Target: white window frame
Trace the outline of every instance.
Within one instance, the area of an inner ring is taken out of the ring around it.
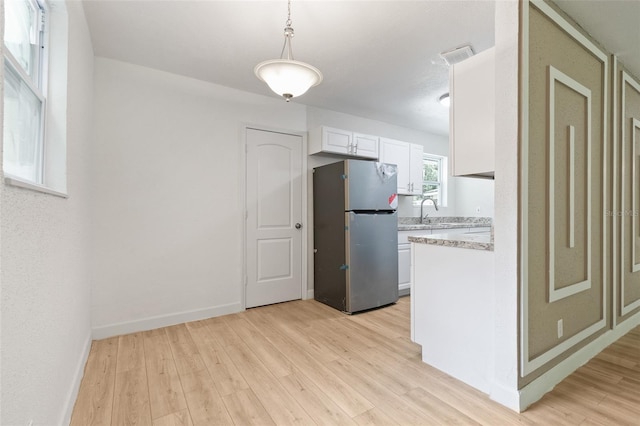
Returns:
[[[48,81],[49,33],[49,8],[46,0],[24,0],[29,2],[33,7],[39,11],[38,18],[40,25],[38,33],[38,44],[40,48],[34,66],[34,77],[30,76],[6,46],[4,44],[4,57],[5,75],[8,71],[7,68],[21,79],[41,102],[40,121],[38,135],[39,152],[37,164],[37,173],[35,181],[4,172],[4,163],[2,166],[6,183],[27,188],[33,185],[35,189],[60,194],[56,191],[47,191],[45,185],[45,161],[46,151],[45,138],[47,107]]]
[[[424,161],[435,161],[439,163],[438,171],[439,171],[438,181],[427,181],[423,180],[422,184],[430,184],[438,186],[438,206],[446,207],[448,203],[447,200],[447,179],[448,173],[447,168],[448,164],[447,157],[428,153],[423,153],[423,168],[424,166]],[[424,197],[424,193],[420,196],[414,197],[414,205],[420,205]]]

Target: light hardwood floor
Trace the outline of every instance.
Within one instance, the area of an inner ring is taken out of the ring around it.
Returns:
[[[352,316],[346,315],[314,301],[298,301],[251,309],[241,313],[93,342],[72,419],[72,425],[279,425],[290,424],[313,425],[395,425],[468,424],[498,425],[521,424],[561,425],[640,425],[640,328],[635,329],[576,372],[523,414],[517,414],[495,403],[474,389],[421,362],[420,347],[409,340],[409,298],[401,298],[397,305]]]

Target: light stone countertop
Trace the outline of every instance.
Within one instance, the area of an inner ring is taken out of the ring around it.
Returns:
[[[454,234],[445,233],[426,235],[428,236],[409,236],[408,238],[409,242],[423,244],[437,245],[458,248],[490,251],[494,251],[494,244],[491,232],[480,232],[478,233]]]
[[[398,221],[398,231],[424,230],[443,229],[467,228],[488,227],[492,226],[492,219],[488,217],[430,217],[426,219],[424,223],[420,223],[420,218],[414,217],[401,217]]]
[[[424,230],[443,229],[470,228],[488,227],[492,224],[480,223],[467,223],[463,222],[457,223],[451,223],[443,222],[445,223],[419,224],[398,224],[398,231]]]

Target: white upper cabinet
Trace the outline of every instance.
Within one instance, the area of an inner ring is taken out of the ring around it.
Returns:
[[[309,132],[309,154],[324,153],[338,154],[353,157],[361,158],[378,159],[378,137],[374,136],[356,133],[349,131],[325,126],[321,126]]]
[[[353,133],[348,131],[327,127],[318,128],[319,134],[317,138],[313,135],[314,142],[319,142],[320,148],[318,152],[324,151],[346,155],[350,153],[351,147],[353,143]],[[312,139],[310,135],[310,143]]]
[[[413,144],[386,138],[380,138],[380,162],[395,164],[398,166],[397,174],[398,194],[405,195],[421,195],[422,189],[423,147],[421,145]]]
[[[355,155],[359,157],[377,159],[379,158],[379,154],[378,150],[379,144],[379,138],[376,136],[354,133],[353,136],[354,156]]]
[[[451,66],[450,71],[450,95],[451,99],[450,120],[450,168],[452,176],[465,176],[489,178],[493,178],[495,167],[495,48],[491,48]]]
[[[422,196],[423,177],[424,159],[423,161],[424,153],[424,146],[416,144],[410,144],[410,172],[411,194]]]
[[[410,193],[410,148],[410,144],[403,142],[385,138],[381,138],[380,143],[380,158],[381,162],[393,164],[397,164],[397,176],[398,194],[406,194]]]
[[[398,166],[397,178],[398,184],[397,193],[403,195],[422,195],[423,146],[418,144],[411,144],[406,142],[324,126],[321,126],[309,131],[309,154],[326,153],[365,159],[377,159],[381,162],[394,164]]]

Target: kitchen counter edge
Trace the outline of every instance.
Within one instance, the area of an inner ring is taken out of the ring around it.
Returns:
[[[479,228],[490,227],[492,224],[482,223],[461,222],[459,223],[448,223],[420,224],[398,224],[398,231],[430,230],[437,229],[439,230],[444,229],[469,228]]]
[[[409,236],[407,241],[414,243],[436,245],[457,248],[479,250],[490,251],[494,251],[494,244],[490,235],[458,234],[451,234],[443,233],[441,234],[435,234],[424,236]]]

